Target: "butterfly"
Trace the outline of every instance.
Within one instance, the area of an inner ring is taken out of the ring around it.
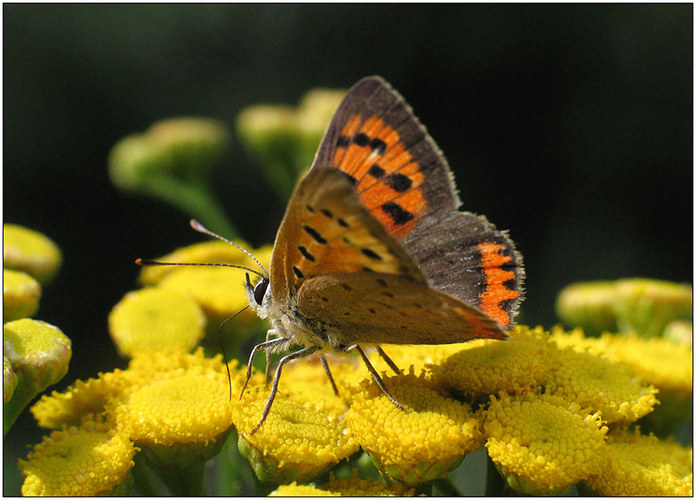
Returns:
[[[311,167],[294,189],[275,239],[269,272],[257,273],[261,278],[253,284],[247,272],[245,285],[250,305],[260,317],[271,321],[267,339],[252,349],[242,395],[249,380],[254,356],[262,348],[269,352],[286,352],[295,344],[303,347],[279,359],[273,379],[272,388],[260,421],[251,433],[258,431],[268,415],[277,392],[282,369],[290,361],[317,353],[336,392],[336,386],[323,353],[358,351],[377,384],[397,406],[403,407],[392,395],[362,350],[373,345],[396,373],[400,371],[379,346],[383,344],[451,344],[479,338],[506,339],[522,298],[524,273],[521,256],[506,232],[497,230],[485,217],[458,210],[460,203],[451,171],[444,157],[402,96],[378,75],[364,78],[347,91],[324,135]]]

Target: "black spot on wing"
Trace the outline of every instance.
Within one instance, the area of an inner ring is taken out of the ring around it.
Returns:
[[[311,226],[305,225],[303,228],[305,232],[311,236],[316,242],[322,244],[326,244],[327,240],[324,238],[313,228]]]
[[[382,210],[391,217],[395,225],[401,225],[405,224],[414,218],[414,215],[410,212],[402,208],[398,203],[394,202],[387,202],[381,206]]]
[[[315,259],[315,258],[304,246],[300,245],[297,248],[303,256],[306,259],[314,263]]]
[[[401,193],[406,191],[411,188],[412,182],[410,178],[405,175],[399,173],[395,173],[387,176],[384,181],[387,185],[395,191]]]
[[[368,248],[362,248],[361,251],[364,255],[371,259],[376,260],[382,260],[381,256],[375,252]]]
[[[302,272],[298,267],[294,266],[292,267],[294,274],[298,277],[296,278],[302,279],[304,278],[304,274]]]
[[[368,171],[368,174],[375,178],[375,179],[379,179],[383,177],[386,173],[384,169],[378,165],[377,164],[373,164]]]
[[[333,214],[330,210],[326,209],[321,209],[322,214],[326,216],[328,218],[333,218]]]
[[[385,142],[378,138],[374,138],[370,141],[369,145],[372,150],[376,153],[381,155],[385,151],[387,146]]]

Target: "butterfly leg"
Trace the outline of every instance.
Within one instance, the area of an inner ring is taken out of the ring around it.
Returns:
[[[271,356],[270,350],[266,349],[265,354],[266,359],[265,372],[265,382],[267,385],[270,381],[270,376],[271,372],[270,367],[271,363],[270,354]],[[278,336],[278,331],[274,329],[269,329],[266,334],[266,342],[268,342],[271,336]]]
[[[397,375],[400,374],[400,370],[390,357],[384,352],[380,346],[377,346],[377,350],[379,354],[392,369]]]
[[[322,354],[321,353],[320,359],[325,372],[327,375],[332,386],[334,392],[336,396],[339,396],[339,392],[326,360],[324,355]]]
[[[394,405],[403,410],[405,409],[401,403],[390,393],[386,386],[384,382],[376,371],[363,351],[357,344],[347,347],[344,351],[357,350],[361,356],[366,366],[373,377],[375,381],[387,397],[391,400]]]
[[[269,414],[272,404],[277,393],[279,380],[283,366],[288,362],[294,359],[305,357],[317,351],[320,348],[317,346],[309,346],[285,356],[279,362],[274,377],[271,391],[262,415],[261,419],[251,432],[251,436],[259,429]],[[276,339],[272,342],[282,339]]]
[[[288,339],[280,337],[272,340],[268,340],[262,343],[257,345],[252,349],[248,363],[247,374],[242,389],[240,393],[239,400],[241,400],[251,375],[253,360],[258,349],[266,349],[266,352],[268,352],[268,348],[282,343]]]

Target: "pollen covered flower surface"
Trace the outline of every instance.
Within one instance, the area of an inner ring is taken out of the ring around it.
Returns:
[[[69,427],[63,430],[55,431],[47,437],[30,452],[26,460],[20,460],[19,465],[25,480],[21,493],[26,496],[86,496],[109,495],[124,481],[133,465],[132,459],[137,449],[126,436],[115,431],[106,424],[93,422],[79,427]]]
[[[404,410],[397,408],[373,382],[363,382],[363,390],[354,395],[347,418],[351,430],[363,449],[372,457],[378,468],[389,476],[409,485],[417,484],[442,477],[459,464],[467,452],[477,449],[482,443],[480,422],[469,405],[447,397],[433,388],[426,378],[412,374],[388,377],[385,382],[393,396],[405,406]]]
[[[489,455],[502,475],[514,490],[529,495],[545,495],[561,493],[580,480],[597,473],[603,465],[605,454],[605,435],[607,428],[603,426],[599,415],[583,411],[577,404],[570,404],[557,397],[527,393],[519,397],[511,397],[502,392],[499,397],[492,397],[485,421],[484,432],[487,437],[486,445]]]
[[[346,424],[344,416],[346,408],[342,400],[336,397],[328,383],[293,385],[291,381],[289,389],[279,392],[274,401],[272,410],[261,427],[252,435],[253,430],[260,420],[269,392],[258,377],[254,384],[250,383],[245,392],[240,404],[234,406],[233,419],[239,435],[239,446],[243,455],[247,457],[259,478],[263,481],[288,483],[294,480],[307,481],[323,473],[341,460],[355,453],[360,448]]]
[[[609,435],[607,449],[607,461],[605,466],[595,475],[585,480],[592,493],[607,496],[693,496],[693,450],[680,445],[673,441],[660,441],[655,436],[641,435],[638,430],[632,433],[620,430]]]

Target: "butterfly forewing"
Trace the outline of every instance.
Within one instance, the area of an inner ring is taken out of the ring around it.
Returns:
[[[318,151],[313,167],[332,166],[344,172],[352,182],[363,206],[395,239],[403,239],[417,228],[423,228],[435,223],[448,212],[455,209],[459,203],[449,169],[443,156],[402,97],[380,77],[368,77],[359,82],[349,90],[331,122]]]
[[[311,169],[298,185],[292,196],[274,245],[271,268],[271,286],[274,299],[282,301],[295,294],[306,281],[315,277],[330,274],[365,273],[374,272],[409,276],[413,281],[425,283],[425,279],[413,261],[398,242],[388,235],[382,226],[368,214],[361,204],[350,182],[343,173],[333,168],[324,168]]]

